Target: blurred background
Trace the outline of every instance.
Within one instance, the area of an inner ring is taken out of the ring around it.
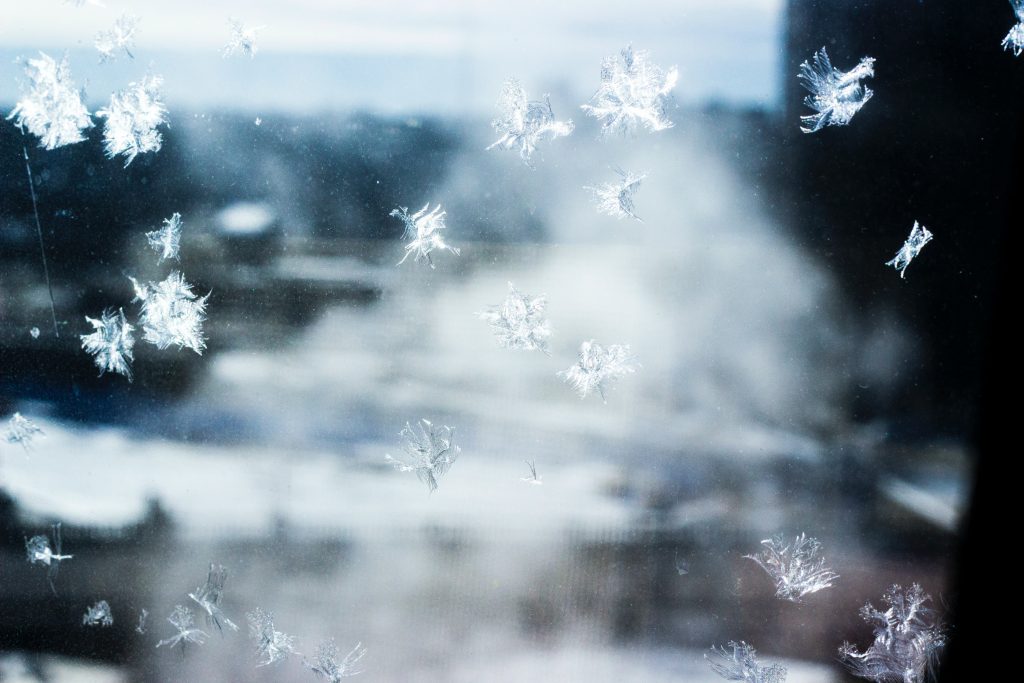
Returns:
[[[701,658],[710,645],[743,640],[790,669],[789,681],[852,681],[836,657],[840,643],[872,641],[856,610],[894,584],[921,583],[944,615],[956,601],[957,551],[969,510],[999,255],[1012,220],[1011,187],[1020,183],[1021,63],[999,46],[1015,19],[1007,3],[945,0],[689,0],[607,3],[344,2],[328,0],[106,1],[104,7],[42,0],[0,8],[0,105],[9,113],[25,80],[17,57],[66,54],[91,111],[147,72],[163,75],[170,122],[160,151],[124,164],[104,158],[99,128],[78,144],[46,152],[8,121],[0,123],[0,420],[18,411],[45,429],[30,450],[0,442],[0,679],[16,681],[296,681],[312,679],[296,659],[257,670],[243,615],[259,605],[310,655],[321,640],[367,647],[362,679],[385,681],[719,681]],[[159,280],[179,264],[158,263],[144,236],[176,211],[184,218],[180,270],[210,299],[204,355],[137,344],[133,380],[98,373],[77,338],[106,306],[137,316],[129,276]],[[680,72],[667,131],[598,141],[599,124],[579,110],[598,86],[601,60],[630,44]],[[840,69],[875,56],[874,97],[848,126],[804,136],[798,66],[823,44]],[[514,152],[491,150],[494,103],[508,77],[518,77],[533,99],[549,93],[556,118],[576,121],[574,135],[543,144],[529,169]],[[765,537],[817,536],[838,583],[798,604],[778,600],[769,577],[747,558]],[[204,581],[210,561],[228,567],[224,612],[243,627],[182,653],[153,645],[174,632],[164,618]],[[549,299],[551,355],[503,350],[476,313],[503,301],[509,284]],[[401,449],[400,429],[420,417],[454,427],[462,454],[434,493],[384,460]],[[558,378],[586,339],[630,345],[643,367],[600,398],[581,400]],[[400,266],[402,227],[390,210],[440,202],[448,212],[448,238],[462,253]],[[643,224],[599,215],[583,187],[611,180],[615,166],[649,174],[634,199]],[[52,594],[43,569],[25,561],[24,539],[62,521],[66,561]],[[124,11],[142,18],[133,58],[100,65],[91,41]],[[936,235],[903,278],[886,266],[917,219]],[[27,143],[61,335],[54,336],[23,156]],[[262,29],[255,58],[221,56],[232,16]],[[109,601],[116,622],[107,630],[82,627],[81,614],[100,598]],[[527,461],[534,461],[544,485],[527,485]],[[135,631],[139,610],[151,613],[145,634]]]

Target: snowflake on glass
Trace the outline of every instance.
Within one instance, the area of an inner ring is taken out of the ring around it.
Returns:
[[[287,659],[289,655],[297,653],[294,646],[294,638],[276,630],[274,626],[273,615],[257,607],[247,614],[251,638],[255,641],[256,653],[261,662],[257,666],[266,666]]]
[[[92,354],[101,375],[108,371],[121,374],[131,380],[130,364],[133,359],[133,348],[135,341],[132,334],[134,327],[128,323],[122,308],[116,314],[108,308],[101,315],[100,320],[86,316],[86,320],[94,327],[94,333],[80,336],[82,347],[86,352]]]
[[[163,220],[163,225],[160,229],[146,233],[147,240],[150,247],[159,253],[159,262],[171,259],[178,260],[182,226],[181,213],[174,213],[171,218]]]
[[[225,616],[220,606],[225,583],[227,578],[227,569],[222,565],[211,563],[206,582],[203,586],[198,587],[194,593],[189,593],[188,597],[198,604],[206,614],[207,621],[222,630],[225,625],[232,630],[238,631],[238,626]]]
[[[342,678],[354,676],[362,672],[356,668],[357,663],[366,655],[366,649],[359,643],[342,659],[335,641],[331,640],[320,644],[312,661],[305,660],[305,666],[317,676],[325,679],[331,683],[339,683]]]
[[[229,18],[230,37],[229,41],[222,51],[223,56],[226,58],[238,53],[253,58],[257,51],[256,41],[258,32],[266,27],[261,26],[253,27],[244,25],[242,22],[234,18]]]
[[[94,125],[89,112],[83,103],[81,93],[73,86],[67,55],[59,62],[41,51],[38,58],[24,60],[25,74],[32,84],[8,116],[8,120],[15,119],[15,124],[40,138],[40,146],[50,150],[85,140],[84,130]]]
[[[157,649],[165,644],[172,648],[181,643],[183,648],[189,643],[203,645],[208,634],[201,630],[194,627],[194,615],[190,609],[181,605],[176,605],[172,613],[166,620],[176,629],[177,633],[169,638],[161,640],[156,644]]]
[[[162,145],[162,134],[156,128],[167,123],[167,111],[161,96],[162,76],[147,75],[140,83],[130,83],[128,87],[112,95],[108,107],[97,112],[97,116],[106,118],[104,130],[104,143],[106,155],[112,159],[119,154],[126,157],[124,167],[128,166],[138,154],[159,151]]]
[[[122,49],[130,58],[135,59],[131,51],[135,43],[135,36],[140,21],[139,17],[129,14],[124,14],[116,20],[112,28],[98,33],[95,38],[94,45],[96,49],[100,54],[100,63],[115,60]]]
[[[635,51],[629,46],[616,55],[605,58],[602,63],[600,87],[591,99],[591,103],[580,107],[588,114],[602,121],[602,135],[607,136],[616,133],[634,133],[638,126],[642,126],[653,132],[669,128],[673,125],[666,115],[666,101],[678,78],[678,71],[674,66],[666,72],[652,62],[647,51]]]
[[[874,628],[874,642],[862,654],[851,643],[844,643],[838,651],[853,675],[878,682],[923,683],[939,651],[945,644],[945,630],[925,605],[930,599],[919,584],[914,584],[906,592],[898,585],[892,586],[882,599],[889,606],[883,613],[868,603],[860,610],[861,617]]]
[[[144,339],[162,350],[174,345],[180,348],[189,348],[201,355],[206,346],[201,327],[206,318],[206,307],[209,294],[198,298],[180,272],[174,271],[162,282],[141,284],[131,277],[136,296],[135,300],[142,302],[141,322],[144,332]]]
[[[530,476],[521,478],[521,481],[535,485],[542,485],[542,481],[540,475],[538,475],[534,461],[525,461],[530,470]]]
[[[604,214],[618,218],[630,217],[638,221],[643,222],[636,214],[633,198],[646,174],[636,174],[617,168],[613,170],[621,177],[617,182],[608,182],[596,187],[583,187],[591,192],[598,212]]]
[[[21,415],[20,412],[15,412],[8,421],[7,427],[4,433],[4,439],[10,444],[19,444],[27,451],[30,449],[32,442],[38,434],[41,436],[45,435],[44,431],[33,421]]]
[[[548,95],[544,95],[543,101],[529,101],[526,93],[517,79],[510,79],[505,82],[497,104],[500,114],[490,124],[501,137],[485,149],[489,150],[496,147],[507,150],[518,147],[521,158],[528,167],[533,168],[532,156],[539,142],[547,137],[551,139],[570,135],[574,129],[573,121],[556,121],[553,112]]]
[[[107,601],[102,600],[87,608],[82,620],[83,625],[108,627],[113,625],[113,619],[111,609]]]
[[[690,567],[689,561],[679,556],[677,551],[674,557],[674,565],[678,575],[680,576],[689,575]]]
[[[785,666],[776,664],[768,666],[761,665],[758,660],[755,649],[743,641],[727,643],[732,653],[725,647],[712,647],[711,652],[704,655],[705,659],[713,671],[726,680],[739,681],[746,683],[784,683],[787,673]]]
[[[920,252],[927,243],[933,238],[933,234],[916,221],[907,239],[894,258],[886,263],[887,266],[891,266],[900,271],[901,278],[905,278],[905,271],[911,262]]]
[[[149,614],[147,609],[144,608],[140,611],[135,631],[140,634],[145,634],[147,631],[147,622]]]
[[[1018,23],[1012,27],[1001,43],[1005,50],[1011,50],[1015,56],[1019,56],[1024,50],[1024,0],[1010,0],[1010,3],[1015,13]]]
[[[613,344],[606,348],[592,340],[581,343],[578,362],[567,370],[557,373],[565,382],[570,383],[582,399],[596,390],[604,401],[606,387],[619,378],[632,373],[639,367],[635,358],[631,353],[629,345],[621,345]]]
[[[817,556],[821,545],[816,539],[800,534],[791,545],[786,544],[781,535],[761,541],[764,550],[758,555],[746,555],[745,558],[753,560],[772,577],[776,584],[776,593],[777,597],[799,603],[804,596],[832,586],[832,582],[839,578],[838,574],[826,567],[824,558]]]
[[[843,72],[833,67],[824,46],[808,61],[802,62],[798,77],[804,80],[802,84],[811,94],[805,97],[804,104],[818,113],[811,115],[801,116],[801,130],[806,133],[815,133],[827,125],[848,125],[855,114],[873,97],[873,91],[862,84],[861,79],[874,76],[873,65],[876,59],[867,57],[862,59],[859,64],[848,72]]]
[[[435,427],[429,420],[421,419],[418,424],[418,432],[408,422],[400,434],[405,440],[403,447],[406,455],[400,460],[387,454],[386,460],[398,470],[404,472],[415,472],[418,478],[427,485],[430,494],[438,488],[437,479],[445,474],[460,454],[461,449],[453,443],[454,429],[447,426]]]
[[[398,265],[403,264],[409,255],[414,255],[414,261],[426,260],[430,267],[435,268],[429,253],[435,250],[447,250],[456,255],[460,255],[460,250],[445,243],[440,231],[446,229],[445,218],[446,212],[441,210],[440,204],[428,213],[429,201],[422,209],[410,216],[407,207],[400,207],[391,211],[389,215],[400,219],[404,225],[403,239],[411,240],[405,245],[405,254]]]
[[[481,319],[489,323],[502,348],[520,350],[539,350],[548,355],[548,345],[547,340],[551,333],[548,322],[544,314],[547,303],[546,296],[531,297],[516,290],[512,282],[508,283],[509,293],[504,302],[496,306],[490,307],[488,311],[478,314]]]
[[[58,574],[61,562],[72,559],[73,555],[62,555],[61,523],[52,524],[53,543],[46,535],[37,535],[25,540],[27,559],[31,564],[42,564],[48,567],[47,578],[51,588],[56,596],[56,591],[54,582]]]

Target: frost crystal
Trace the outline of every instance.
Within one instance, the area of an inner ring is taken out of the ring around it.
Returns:
[[[551,333],[544,313],[547,303],[544,295],[533,298],[517,291],[510,281],[508,296],[502,304],[492,307],[486,312],[478,314],[481,319],[489,323],[501,346],[508,349],[537,350],[548,353],[547,339]]]
[[[1003,50],[1011,50],[1015,56],[1019,56],[1024,50],[1024,0],[1010,0],[1010,3],[1015,13],[1018,23],[1012,27],[1002,42]]]
[[[713,671],[726,680],[741,681],[748,683],[784,683],[787,673],[786,667],[777,664],[765,667],[758,662],[756,652],[753,647],[744,642],[729,642],[728,647],[732,649],[731,653],[724,647],[712,647],[711,652],[704,655],[705,659]]]
[[[157,649],[165,644],[173,648],[180,642],[184,648],[188,643],[203,644],[208,636],[204,631],[194,628],[194,619],[192,611],[188,608],[181,605],[176,605],[173,612],[167,619],[178,632],[171,637],[161,640],[156,644]]]
[[[629,45],[620,54],[605,58],[602,63],[600,87],[591,99],[591,103],[581,107],[587,114],[602,120],[602,135],[607,136],[614,133],[633,133],[640,124],[652,132],[670,128],[673,124],[667,119],[665,108],[667,96],[674,87],[678,78],[677,68],[673,67],[666,72],[651,62],[647,51],[634,51]]]
[[[138,154],[159,151],[162,145],[162,135],[156,128],[167,123],[167,111],[161,98],[162,76],[147,75],[140,83],[132,83],[126,88],[112,95],[108,107],[97,112],[97,116],[107,119],[104,130],[105,153],[111,159],[120,154],[126,156],[125,167],[129,165]]]
[[[100,319],[86,318],[95,330],[92,334],[80,335],[83,349],[94,356],[94,361],[100,371],[100,375],[108,371],[121,374],[131,380],[130,364],[133,359],[133,347],[135,342],[132,332],[135,328],[128,323],[122,308],[115,314],[108,308],[102,314]]]
[[[229,42],[223,49],[222,53],[225,58],[231,56],[237,52],[253,58],[257,50],[256,40],[258,32],[264,28],[263,26],[253,27],[247,26],[237,19],[231,17],[229,20],[230,34],[231,33]]]
[[[570,383],[582,399],[595,390],[605,399],[605,387],[618,378],[634,372],[639,367],[631,353],[629,345],[610,345],[607,349],[593,340],[581,343],[578,362],[567,370],[557,373],[564,381]]]
[[[530,477],[521,477],[521,481],[536,485],[542,485],[541,477],[537,473],[534,461],[525,461],[530,470]]]
[[[30,335],[31,335],[33,339],[38,339],[40,335],[40,331],[38,327],[32,327],[30,331]]]
[[[802,63],[798,77],[804,80],[802,84],[811,94],[805,97],[804,104],[819,113],[812,115],[801,116],[802,125],[801,130],[806,133],[816,132],[827,125],[847,125],[853,117],[873,95],[873,91],[863,85],[860,81],[865,78],[874,76],[874,58],[864,57],[858,65],[848,72],[843,72],[833,67],[824,46],[810,60]]]
[[[146,236],[150,247],[160,254],[159,262],[168,259],[178,260],[182,225],[180,213],[174,213],[171,218],[163,220],[163,227],[155,231],[147,232]]]
[[[94,125],[78,91],[71,81],[70,67],[66,55],[59,63],[41,51],[39,58],[25,60],[25,72],[32,85],[22,97],[8,116],[7,120],[16,119],[15,124],[40,138],[40,145],[48,150],[83,141],[85,137],[82,131]]]
[[[238,626],[225,616],[220,606],[223,591],[227,576],[227,569],[222,565],[211,563],[206,583],[188,596],[200,606],[206,613],[208,622],[214,624],[220,631],[224,625],[233,630],[238,631]]]
[[[905,271],[909,264],[920,252],[927,243],[933,238],[933,234],[915,221],[909,236],[894,258],[884,265],[893,267],[900,271],[901,278],[905,278]]]
[[[45,564],[48,568],[47,578],[52,590],[56,596],[54,581],[59,571],[60,563],[73,558],[73,555],[62,555],[61,524],[57,523],[52,526],[53,543],[44,535],[38,535],[26,540],[26,551],[28,561],[32,564]]]
[[[453,443],[454,429],[446,426],[435,428],[431,422],[425,419],[420,419],[418,432],[408,422],[400,434],[405,440],[403,446],[405,454],[401,461],[387,454],[386,460],[398,470],[404,472],[415,472],[420,481],[426,483],[431,494],[438,486],[437,479],[446,473],[457,458],[461,449]]]
[[[89,626],[99,626],[108,627],[113,624],[113,618],[109,604],[105,600],[101,600],[94,605],[88,608],[82,620],[83,624]]]
[[[851,643],[844,643],[839,652],[850,670],[856,676],[878,682],[923,683],[939,649],[946,643],[944,630],[934,617],[931,610],[923,605],[931,599],[918,584],[905,591],[898,585],[892,586],[882,599],[889,606],[883,613],[868,603],[860,611],[861,617],[874,627],[874,642],[861,654]]]
[[[251,638],[256,642],[256,655],[262,661],[256,666],[266,666],[285,659],[292,654],[297,654],[294,645],[294,638],[274,629],[273,614],[267,613],[258,607],[247,614]]]
[[[509,79],[504,85],[497,103],[500,113],[492,122],[492,127],[502,137],[485,149],[489,150],[498,147],[506,150],[518,147],[521,158],[529,167],[533,168],[531,157],[539,142],[546,137],[554,138],[571,135],[575,127],[571,120],[563,122],[555,120],[548,95],[544,95],[543,101],[529,101],[524,90],[517,79]]]
[[[362,672],[356,669],[356,664],[366,655],[366,649],[359,643],[339,662],[340,652],[335,642],[331,640],[320,644],[312,661],[305,659],[305,666],[311,670],[317,676],[325,679],[331,683],[338,683],[342,678],[354,676]]]
[[[690,566],[688,561],[678,556],[677,552],[674,559],[675,568],[679,576],[683,576],[689,574]]]
[[[781,535],[761,541],[763,549],[760,555],[747,555],[743,557],[753,560],[772,577],[776,584],[776,593],[777,597],[799,603],[804,596],[829,587],[840,576],[825,566],[825,559],[817,556],[820,549],[820,543],[815,539],[802,534],[796,537],[792,545],[786,545]]]
[[[137,624],[135,628],[136,632],[140,634],[145,634],[147,630],[147,621],[149,613],[146,609],[142,608],[140,612]]]
[[[636,214],[633,198],[646,174],[635,174],[616,168],[616,172],[620,177],[620,181],[605,183],[598,187],[584,187],[584,189],[589,190],[593,196],[598,212],[604,214],[618,218],[631,217],[638,221],[643,222]]]
[[[32,442],[37,435],[45,435],[44,431],[35,423],[29,419],[22,416],[19,412],[15,412],[11,417],[8,422],[7,428],[4,433],[4,437],[7,442],[11,444],[19,444],[27,451],[30,447]]]
[[[400,207],[391,211],[389,215],[400,219],[404,225],[403,239],[411,240],[405,245],[406,253],[398,264],[403,264],[410,254],[414,255],[414,261],[426,260],[430,267],[435,268],[429,253],[435,250],[447,250],[459,256],[460,250],[446,244],[439,231],[446,229],[445,220],[446,212],[442,211],[440,204],[428,213],[429,201],[422,209],[409,216],[407,207]]]
[[[100,63],[115,60],[119,54],[120,50],[124,50],[128,57],[134,59],[131,49],[134,47],[135,37],[140,19],[136,16],[129,14],[125,14],[118,18],[111,29],[99,32],[96,36],[94,43],[96,49],[100,54]]]
[[[190,348],[201,355],[206,346],[202,331],[202,325],[206,318],[206,307],[209,294],[197,298],[181,273],[175,270],[163,282],[140,284],[131,277],[137,300],[142,302],[141,320],[144,332],[144,339],[162,350],[174,344],[181,348]]]

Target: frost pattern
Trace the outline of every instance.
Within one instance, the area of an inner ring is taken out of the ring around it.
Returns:
[[[546,296],[531,297],[516,290],[512,282],[508,283],[509,293],[504,302],[499,305],[490,307],[488,311],[479,314],[480,318],[489,323],[502,348],[518,350],[539,350],[547,354],[548,350],[547,340],[551,333],[548,322],[544,314],[547,303]]]
[[[206,612],[207,620],[222,631],[224,625],[237,632],[238,626],[225,616],[221,608],[220,604],[227,576],[227,569],[222,565],[211,563],[206,582],[203,586],[197,588],[194,592],[187,595]]]
[[[630,217],[638,221],[643,222],[636,214],[633,198],[646,174],[636,174],[617,168],[616,172],[620,177],[619,181],[605,183],[597,187],[583,187],[591,192],[598,212],[604,214],[618,218]]]
[[[844,643],[839,650],[849,669],[856,676],[878,682],[924,683],[939,649],[945,645],[945,630],[925,605],[930,599],[919,584],[913,584],[905,593],[899,585],[892,586],[882,599],[889,606],[883,613],[868,603],[860,610],[861,618],[874,627],[874,642],[861,654],[851,643]]]
[[[676,553],[674,559],[674,565],[678,575],[681,576],[688,575],[690,570],[690,565],[688,560],[679,557],[678,553]]]
[[[208,634],[201,630],[194,627],[194,615],[190,609],[181,605],[176,605],[172,613],[166,620],[176,629],[177,633],[169,638],[161,640],[156,644],[157,649],[165,644],[172,648],[181,643],[183,648],[189,643],[203,645]]]
[[[162,350],[174,345],[180,348],[189,348],[201,355],[206,346],[201,327],[206,318],[206,307],[209,294],[198,298],[192,291],[192,287],[180,272],[174,271],[163,282],[140,284],[131,277],[137,300],[142,302],[141,322],[144,330],[144,339]]]
[[[1024,50],[1024,0],[1010,0],[1010,3],[1015,13],[1018,23],[1012,27],[1001,43],[1005,50],[1011,50],[1015,56],[1019,56]]]
[[[256,41],[258,32],[265,28],[262,26],[253,27],[244,25],[240,20],[231,17],[228,22],[230,30],[230,39],[223,49],[222,53],[225,58],[229,57],[237,53],[253,58],[257,51]]]
[[[638,126],[643,126],[653,132],[670,128],[673,124],[667,117],[665,109],[666,99],[678,80],[678,72],[675,66],[666,72],[651,62],[648,51],[635,51],[628,45],[620,54],[605,58],[602,63],[600,87],[591,99],[591,103],[580,106],[586,113],[602,121],[602,135],[607,136],[616,133],[634,133]]]
[[[108,371],[124,375],[130,381],[132,376],[130,366],[133,359],[133,348],[135,341],[132,334],[134,327],[128,323],[122,308],[116,314],[108,308],[101,315],[101,319],[94,319],[86,316],[86,320],[94,327],[94,333],[80,336],[83,349],[94,356],[94,361],[100,371],[100,376]]]
[[[48,566],[47,578],[52,590],[56,594],[54,582],[59,571],[60,563],[73,558],[70,554],[66,555],[62,554],[61,523],[52,524],[52,531],[53,541],[52,546],[49,538],[45,535],[38,535],[26,540],[26,548],[27,560],[32,564],[42,564]]]
[[[7,428],[4,433],[4,439],[10,444],[20,444],[27,452],[30,448],[32,442],[37,435],[45,435],[44,431],[35,423],[31,420],[21,415],[20,412],[15,412],[11,417],[8,422]]]
[[[743,641],[727,643],[732,652],[725,647],[712,647],[711,652],[704,655],[705,659],[713,671],[726,680],[741,681],[748,683],[784,683],[787,673],[786,667],[780,665],[762,666],[758,661],[755,649]]]
[[[596,390],[604,401],[606,388],[614,381],[635,371],[639,367],[631,353],[629,345],[621,345],[613,344],[606,348],[592,340],[581,343],[578,362],[567,370],[557,373],[565,382],[570,383],[582,399]]]
[[[126,88],[112,95],[108,107],[97,112],[97,116],[107,118],[104,129],[104,142],[106,155],[112,159],[119,154],[127,158],[123,166],[128,166],[138,154],[159,151],[162,145],[162,135],[156,128],[167,123],[167,110],[161,98],[162,76],[147,75],[140,83],[132,83]]]
[[[427,485],[430,494],[438,488],[437,479],[445,474],[460,454],[461,449],[453,443],[454,428],[443,426],[436,428],[429,420],[421,419],[418,424],[418,432],[408,422],[400,434],[405,440],[403,446],[405,454],[400,461],[388,454],[385,459],[398,470],[404,472],[415,472],[418,478]]]
[[[115,60],[122,49],[130,58],[135,59],[131,51],[135,43],[135,36],[140,21],[139,17],[129,14],[124,14],[116,20],[112,28],[98,33],[95,38],[94,45],[96,49],[100,54],[100,63]]]
[[[356,664],[366,655],[366,650],[359,642],[344,658],[340,658],[340,652],[335,642],[331,640],[320,644],[312,661],[305,659],[305,665],[317,676],[325,679],[331,683],[338,683],[342,678],[354,676],[362,672],[356,669]]]
[[[409,216],[407,207],[399,207],[391,211],[389,215],[400,219],[404,225],[403,239],[411,240],[405,245],[405,254],[398,265],[403,264],[410,254],[414,255],[414,261],[426,260],[431,268],[435,267],[430,255],[433,250],[447,250],[456,255],[460,255],[460,250],[445,243],[439,231],[446,229],[445,218],[446,212],[441,210],[441,206],[437,205],[434,209],[428,212],[429,201],[422,209]]]
[[[250,629],[250,636],[255,641],[257,657],[261,660],[257,666],[266,666],[285,659],[292,654],[296,654],[294,638],[274,629],[273,615],[258,607],[246,614]]]
[[[556,121],[553,112],[548,95],[544,95],[543,101],[529,101],[525,91],[517,79],[510,79],[505,82],[497,103],[500,112],[498,117],[493,120],[491,125],[501,137],[485,149],[489,150],[497,147],[507,150],[518,147],[521,159],[532,169],[532,156],[539,142],[547,137],[552,139],[570,135],[574,129],[573,121]]]
[[[824,557],[817,557],[821,545],[815,538],[808,538],[802,533],[794,539],[793,545],[787,545],[781,535],[761,541],[764,550],[758,555],[747,555],[743,557],[753,560],[772,577],[776,584],[776,593],[777,597],[799,603],[804,596],[832,586],[832,582],[839,578],[838,574],[826,567]]]
[[[82,620],[83,625],[108,627],[113,625],[113,619],[111,610],[109,604],[104,599],[87,608]]]
[[[906,241],[892,260],[889,261],[884,265],[891,266],[900,271],[901,278],[905,278],[905,271],[911,262],[920,252],[927,243],[933,238],[933,234],[915,221],[914,225]]]
[[[540,485],[543,483],[540,476],[538,475],[534,461],[525,461],[530,470],[530,477],[521,477],[521,481],[536,485]]]
[[[181,214],[176,212],[168,219],[164,219],[162,227],[155,231],[147,232],[146,235],[149,246],[159,253],[159,261],[173,259],[178,260],[182,225]]]
[[[84,130],[94,125],[89,112],[83,103],[81,93],[73,86],[67,55],[59,62],[41,51],[39,57],[25,60],[24,68],[31,85],[8,116],[8,120],[15,119],[15,124],[40,138],[40,145],[48,150],[85,140]]]
[[[147,631],[147,622],[149,614],[148,610],[143,608],[140,612],[135,630],[138,634],[145,634]]]
[[[873,97],[873,92],[859,81],[865,78],[874,76],[873,65],[876,59],[867,57],[863,58],[856,67],[847,72],[843,72],[833,67],[824,46],[810,60],[802,63],[798,77],[804,80],[802,84],[811,94],[805,97],[804,104],[819,113],[811,115],[801,116],[801,130],[806,133],[815,133],[827,125],[848,125],[854,115]]]

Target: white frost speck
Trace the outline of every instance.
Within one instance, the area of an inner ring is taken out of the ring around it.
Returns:
[[[116,20],[112,28],[98,33],[95,38],[94,45],[96,49],[100,54],[100,63],[115,60],[122,49],[130,58],[135,59],[131,51],[135,43],[135,36],[140,21],[139,17],[129,14],[124,14]]]
[[[147,75],[141,82],[131,84],[126,88],[112,95],[109,105],[97,112],[97,116],[105,118],[104,137],[105,152],[110,159],[118,155],[124,155],[126,168],[138,154],[159,151],[162,146],[162,135],[157,128],[167,123],[167,110],[163,102],[161,92],[162,76]]]
[[[614,381],[628,374],[634,373],[639,366],[631,353],[629,345],[613,344],[606,348],[592,340],[581,343],[578,362],[567,370],[557,373],[564,381],[571,384],[582,399],[596,390],[604,401],[606,388]]]
[[[157,649],[165,644],[172,648],[181,643],[183,648],[189,643],[202,645],[209,636],[204,631],[194,628],[194,616],[190,609],[181,605],[176,605],[172,614],[166,619],[177,631],[172,637],[161,640],[156,644]]]
[[[227,576],[227,569],[222,565],[211,563],[206,582],[203,586],[198,587],[195,592],[189,593],[188,597],[198,604],[206,614],[208,622],[222,630],[225,625],[232,630],[237,631],[238,627],[235,623],[228,619],[221,609],[220,605]]]
[[[850,72],[843,72],[833,67],[827,53],[823,46],[810,60],[802,63],[798,77],[803,80],[802,84],[811,94],[805,97],[804,104],[818,113],[811,115],[801,116],[801,130],[806,133],[816,132],[828,125],[840,126],[849,124],[852,118],[873,96],[873,91],[860,83],[863,79],[874,76],[874,58],[865,57]]]
[[[359,642],[343,659],[335,642],[331,640],[320,644],[312,661],[305,659],[305,666],[309,669],[318,677],[323,678],[332,683],[339,683],[342,678],[354,676],[362,672],[356,668],[357,663],[366,655],[366,649]]]
[[[146,233],[149,246],[160,254],[159,261],[161,262],[166,259],[179,259],[179,249],[181,236],[182,222],[180,213],[175,213],[169,218],[164,220],[160,229]]]
[[[667,129],[673,125],[666,115],[666,101],[678,78],[678,71],[674,66],[666,72],[651,61],[648,51],[635,51],[629,45],[618,54],[605,58],[602,63],[601,74],[601,84],[589,103],[580,107],[588,114],[602,121],[602,135],[607,136],[616,133],[632,133],[641,126],[652,132]]]
[[[1009,0],[1018,21],[1010,30],[1003,40],[1002,45],[1004,49],[1012,51],[1015,56],[1019,56],[1024,50],[1024,0]]]
[[[39,57],[24,60],[25,73],[31,84],[8,116],[8,120],[15,119],[15,124],[40,138],[40,146],[50,150],[85,140],[84,130],[94,125],[89,112],[83,103],[81,93],[72,84],[68,57],[63,57],[59,63],[48,55],[41,52]]]
[[[444,475],[459,456],[461,449],[454,444],[454,429],[447,426],[436,427],[428,420],[420,419],[417,431],[408,422],[400,434],[404,440],[403,446],[405,453],[400,460],[387,454],[386,460],[398,470],[404,472],[415,472],[420,481],[426,484],[430,493],[434,492],[438,486],[438,478]]]
[[[94,361],[100,371],[100,376],[108,371],[120,374],[131,380],[130,364],[133,359],[133,348],[135,341],[132,334],[134,327],[128,323],[122,308],[116,314],[108,308],[101,315],[100,319],[86,317],[86,321],[94,327],[94,333],[80,336],[83,349],[94,356]]]
[[[840,577],[825,565],[825,559],[817,556],[821,545],[816,539],[800,534],[791,545],[787,545],[781,535],[761,541],[763,548],[760,554],[743,556],[753,560],[775,580],[777,597],[799,603],[804,596],[832,586],[832,582]]]
[[[101,600],[88,608],[82,620],[83,625],[90,626],[98,626],[107,627],[112,626],[114,622],[109,604],[105,600]]]
[[[615,182],[608,182],[596,187],[583,187],[591,192],[598,212],[607,215],[620,219],[626,217],[630,217],[638,221],[643,222],[636,214],[633,196],[638,190],[646,174],[637,174],[616,168],[616,172],[621,178]]]
[[[911,262],[920,252],[927,243],[933,238],[933,234],[916,221],[906,241],[892,260],[889,261],[884,265],[891,266],[900,271],[901,278],[905,278],[905,271]]]
[[[202,326],[206,318],[207,295],[198,298],[192,291],[192,287],[180,272],[174,271],[164,281],[141,284],[131,277],[137,300],[142,302],[141,322],[144,330],[144,339],[162,350],[174,345],[180,348],[189,348],[201,355],[206,346]]]
[[[508,283],[509,292],[504,302],[496,306],[490,307],[488,311],[478,314],[481,320],[487,321],[502,348],[522,350],[539,350],[547,354],[548,350],[547,340],[551,333],[545,314],[547,301],[545,296],[531,297],[516,290],[512,283]]]
[[[726,680],[739,681],[746,683],[784,683],[788,672],[785,667],[781,665],[762,666],[758,661],[756,652],[753,647],[744,642],[729,642],[728,646],[731,652],[725,647],[712,647],[710,653],[705,653],[705,659],[713,671]]]
[[[510,79],[505,82],[497,103],[500,115],[492,121],[492,127],[501,137],[485,149],[489,150],[497,147],[508,150],[518,147],[521,158],[528,167],[533,168],[532,156],[539,142],[546,137],[551,139],[569,135],[574,131],[573,121],[559,121],[555,120],[548,95],[543,95],[543,101],[530,101],[518,80]]]
[[[238,53],[253,58],[257,51],[257,33],[266,27],[260,26],[255,27],[244,25],[240,20],[233,18],[228,19],[230,34],[229,41],[222,50],[222,55],[226,58]]]
[[[400,219],[404,225],[403,239],[409,239],[405,246],[405,254],[398,264],[403,264],[410,255],[414,255],[414,261],[425,260],[431,268],[435,267],[430,255],[433,250],[446,250],[456,255],[460,255],[460,249],[447,245],[440,232],[446,228],[445,220],[446,212],[438,205],[428,213],[429,201],[423,208],[410,216],[407,207],[400,207],[391,211],[389,215]]]

